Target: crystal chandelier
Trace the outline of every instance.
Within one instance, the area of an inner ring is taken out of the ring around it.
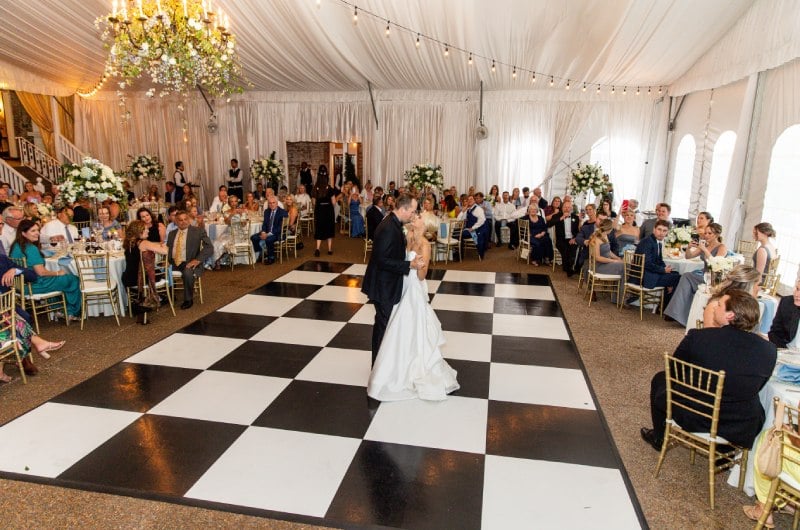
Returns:
[[[147,91],[149,98],[157,94],[162,97],[174,92],[186,95],[195,88],[207,91],[213,96],[221,96],[234,92],[240,92],[241,68],[236,52],[234,35],[230,32],[228,18],[220,9],[214,10],[211,0],[113,0],[111,14],[97,19],[97,24],[105,23],[102,39],[109,52],[106,67],[107,75],[120,77],[119,88],[124,89],[140,77],[147,76],[155,86]]]

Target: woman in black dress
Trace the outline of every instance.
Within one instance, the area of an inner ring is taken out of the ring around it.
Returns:
[[[166,226],[158,220],[148,208],[144,207],[140,207],[137,211],[137,220],[144,222],[148,230],[147,240],[156,243],[164,243],[166,240]]]
[[[155,290],[155,253],[164,255],[168,253],[168,248],[162,243],[153,242],[148,240],[148,230],[146,224],[140,220],[135,220],[127,225],[123,247],[125,253],[126,267],[122,275],[123,286],[135,291],[136,298],[141,302],[143,297],[144,279],[140,269],[140,263],[144,263],[144,267],[147,272],[147,281],[153,293]],[[142,324],[148,323],[140,311],[137,316],[137,323]]]
[[[333,254],[332,247],[333,239],[336,228],[336,223],[334,209],[334,205],[340,194],[339,190],[329,185],[328,171],[326,165],[321,165],[318,170],[316,183],[312,191],[312,196],[315,200],[314,217],[316,248],[314,253],[315,257],[320,255],[320,248],[322,240],[327,240],[328,252],[329,255]]]

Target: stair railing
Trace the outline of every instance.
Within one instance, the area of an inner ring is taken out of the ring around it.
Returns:
[[[8,183],[16,193],[22,193],[25,188],[25,183],[30,181],[26,178],[4,160],[0,158],[0,182]]]
[[[22,137],[16,137],[20,162],[25,166],[33,170],[44,179],[48,180],[51,184],[55,184],[61,179],[62,173],[61,164],[54,158],[31,142]]]
[[[56,134],[57,152],[60,153],[62,157],[71,163],[76,164],[81,164],[82,160],[86,155],[72,143],[63,136],[64,135]]]

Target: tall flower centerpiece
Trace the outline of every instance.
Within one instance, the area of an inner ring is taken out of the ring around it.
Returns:
[[[123,187],[123,181],[119,176],[115,175],[112,169],[99,161],[90,157],[84,157],[80,164],[65,164],[62,168],[64,172],[64,181],[58,185],[59,192],[58,199],[63,204],[71,204],[81,199],[86,198],[96,203],[102,202],[109,199],[124,206],[127,202],[127,196]]]
[[[585,203],[588,193],[591,192],[597,197],[611,197],[613,192],[613,185],[608,174],[604,173],[600,165],[587,164],[583,165],[579,162],[576,169],[572,171],[571,180],[569,187],[570,193],[581,196],[583,200],[580,202]]]
[[[692,232],[690,227],[673,227],[668,233],[665,239],[667,245],[676,248],[685,248],[691,241]]]
[[[134,157],[129,155],[130,163],[128,171],[130,178],[134,181],[139,181],[145,179],[158,181],[164,179],[163,166],[156,155],[141,154]]]
[[[441,165],[425,164],[418,164],[413,166],[405,172],[405,180],[408,186],[412,186],[419,191],[423,191],[429,187],[439,190],[443,188],[444,182],[444,178],[441,169]]]
[[[723,256],[711,256],[706,261],[706,276],[710,281],[710,285],[718,285],[729,272],[733,269],[736,264],[734,260],[729,257]]]
[[[271,188],[277,193],[279,188],[283,183],[284,179],[284,174],[282,161],[276,159],[276,152],[273,150],[268,158],[263,158],[254,159],[251,163],[250,169],[251,177],[258,182],[264,180],[267,186]]]

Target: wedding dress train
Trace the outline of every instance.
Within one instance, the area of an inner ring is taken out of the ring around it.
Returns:
[[[445,342],[440,323],[429,302],[426,280],[419,280],[413,268],[404,279],[401,301],[394,307],[369,380],[367,392],[369,396],[380,401],[393,401],[417,398],[438,401],[446,399],[447,394],[460,388],[456,380],[457,372],[451,368],[443,358],[440,348]],[[410,250],[407,259],[412,261],[417,254]]]

